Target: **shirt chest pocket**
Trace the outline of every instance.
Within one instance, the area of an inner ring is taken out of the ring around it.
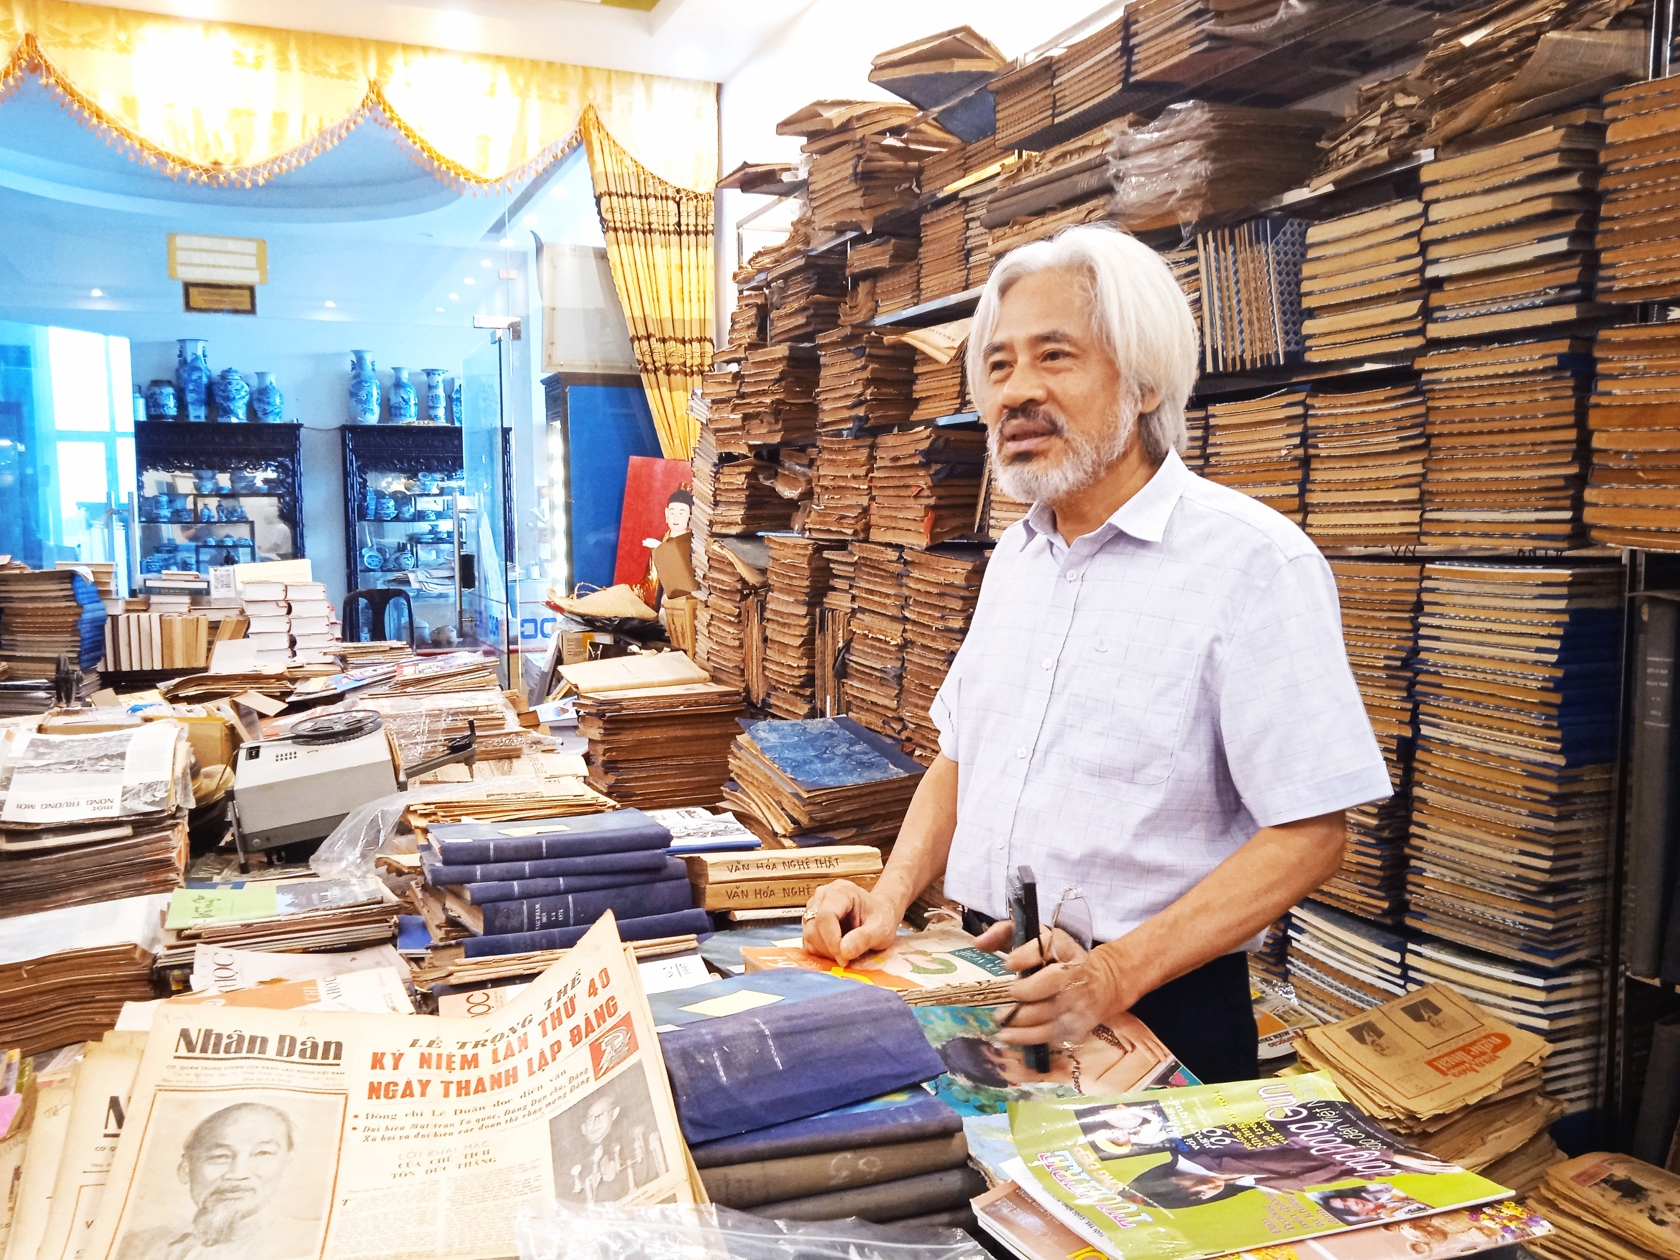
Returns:
[[[1070,692],[1068,737],[1072,762],[1084,773],[1117,783],[1147,785],[1163,783],[1172,773],[1176,754],[1184,739],[1199,662],[1198,654],[1179,647],[1098,638],[1089,642],[1079,656],[1079,670],[1068,680]]]

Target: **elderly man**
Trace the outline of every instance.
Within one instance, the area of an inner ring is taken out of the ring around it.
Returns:
[[[1244,954],[1277,916],[1337,871],[1344,846],[1344,809],[1389,795],[1389,780],[1345,658],[1335,585],[1323,557],[1299,529],[1267,506],[1189,473],[1175,451],[1185,440],[1183,412],[1197,373],[1197,333],[1187,305],[1161,258],[1129,236],[1093,225],[1014,250],[993,271],[972,325],[966,366],[986,424],[998,487],[1033,507],[996,545],[969,635],[933,707],[942,750],[920,784],[884,873],[871,892],[842,881],[820,889],[805,911],[805,947],[843,962],[888,943],[910,902],[943,873],[943,891],[986,921],[1006,917],[1008,872],[1028,864],[1038,877],[1041,922],[1048,926],[1066,889],[1082,891],[1099,946],[1086,956],[1063,941],[1051,966],[1013,985],[1019,1007],[1004,1037],[1016,1045],[1076,1043],[1106,1018],[1131,1009],[1204,1081],[1253,1078],[1258,1065]],[[1041,960],[1032,942],[1010,956],[1018,972]],[[990,949],[1008,944],[1009,926],[1000,922],[981,938]]]
[[[288,1215],[276,1197],[295,1152],[292,1120],[278,1108],[251,1101],[223,1107],[199,1123],[186,1138],[177,1172],[197,1209],[189,1226],[157,1228],[125,1234],[118,1249],[118,1260],[288,1260],[315,1254],[319,1216],[309,1220]]]

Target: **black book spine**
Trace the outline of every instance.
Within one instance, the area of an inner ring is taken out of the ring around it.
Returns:
[[[1624,963],[1632,973],[1648,978],[1661,970],[1664,917],[1672,876],[1669,860],[1671,820],[1673,685],[1676,628],[1680,608],[1671,600],[1648,598],[1639,603],[1636,643],[1634,712],[1630,744],[1626,883],[1623,932]]]
[[[1643,1092],[1630,1152],[1635,1157],[1660,1168],[1666,1165],[1680,1117],[1680,1016],[1669,1016],[1656,1022]]]

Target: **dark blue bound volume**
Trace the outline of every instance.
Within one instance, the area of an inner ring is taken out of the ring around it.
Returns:
[[[961,1114],[918,1087],[865,1102],[690,1147],[697,1167],[708,1168],[889,1145],[951,1135],[963,1131]]]
[[[665,849],[671,843],[671,832],[637,809],[620,810],[561,819],[449,824],[428,828],[429,837],[438,844],[440,858],[446,866],[541,860],[640,850]]]
[[[707,1142],[799,1119],[933,1079],[944,1070],[910,1008],[891,990],[859,984],[819,1001],[775,1001],[735,1014],[709,1019],[661,1033],[661,1043],[685,1138],[691,1143]]]
[[[586,934],[592,923],[579,926],[536,932],[466,938],[464,942],[464,957],[475,958],[570,948]],[[704,910],[690,909],[681,912],[634,919],[620,919],[617,925],[621,941],[635,941],[690,935],[703,936],[711,932],[710,917]]]
[[[558,896],[489,903],[483,907],[484,935],[539,932],[591,923],[608,909],[624,920],[677,912],[692,907],[692,889],[685,875],[678,878]]]
[[[434,864],[426,868],[426,881],[435,886],[444,886],[615,873],[659,871],[665,864],[668,856],[659,849],[641,850],[532,861],[505,862],[471,865]]]
[[[603,874],[577,875],[554,878],[475,883],[461,886],[461,892],[468,904],[484,904],[516,900],[559,897],[568,894],[635,886],[645,886],[654,881],[688,880],[686,864],[679,858],[667,858],[663,869],[651,871],[608,872]]]

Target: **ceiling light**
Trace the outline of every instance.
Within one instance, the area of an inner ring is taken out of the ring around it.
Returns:
[[[473,277],[469,276],[465,276],[463,279],[463,283],[467,285],[474,285],[475,281]]]
[[[451,292],[448,296],[450,300],[454,301],[459,300],[459,294]]]
[[[512,248],[514,243],[511,237],[504,237],[499,242],[500,247],[505,248]]]
[[[445,308],[440,306],[435,308],[437,313],[445,313]]]
[[[538,221],[536,214],[526,214],[522,221],[525,226],[530,227],[535,227]]]
[[[102,290],[98,288],[91,289],[91,296],[95,298],[102,298],[104,295]]]
[[[491,259],[486,258],[481,260],[481,266],[485,268],[490,268],[493,264]]]
[[[336,303],[331,300],[326,300],[323,305],[327,308],[336,308]]]

